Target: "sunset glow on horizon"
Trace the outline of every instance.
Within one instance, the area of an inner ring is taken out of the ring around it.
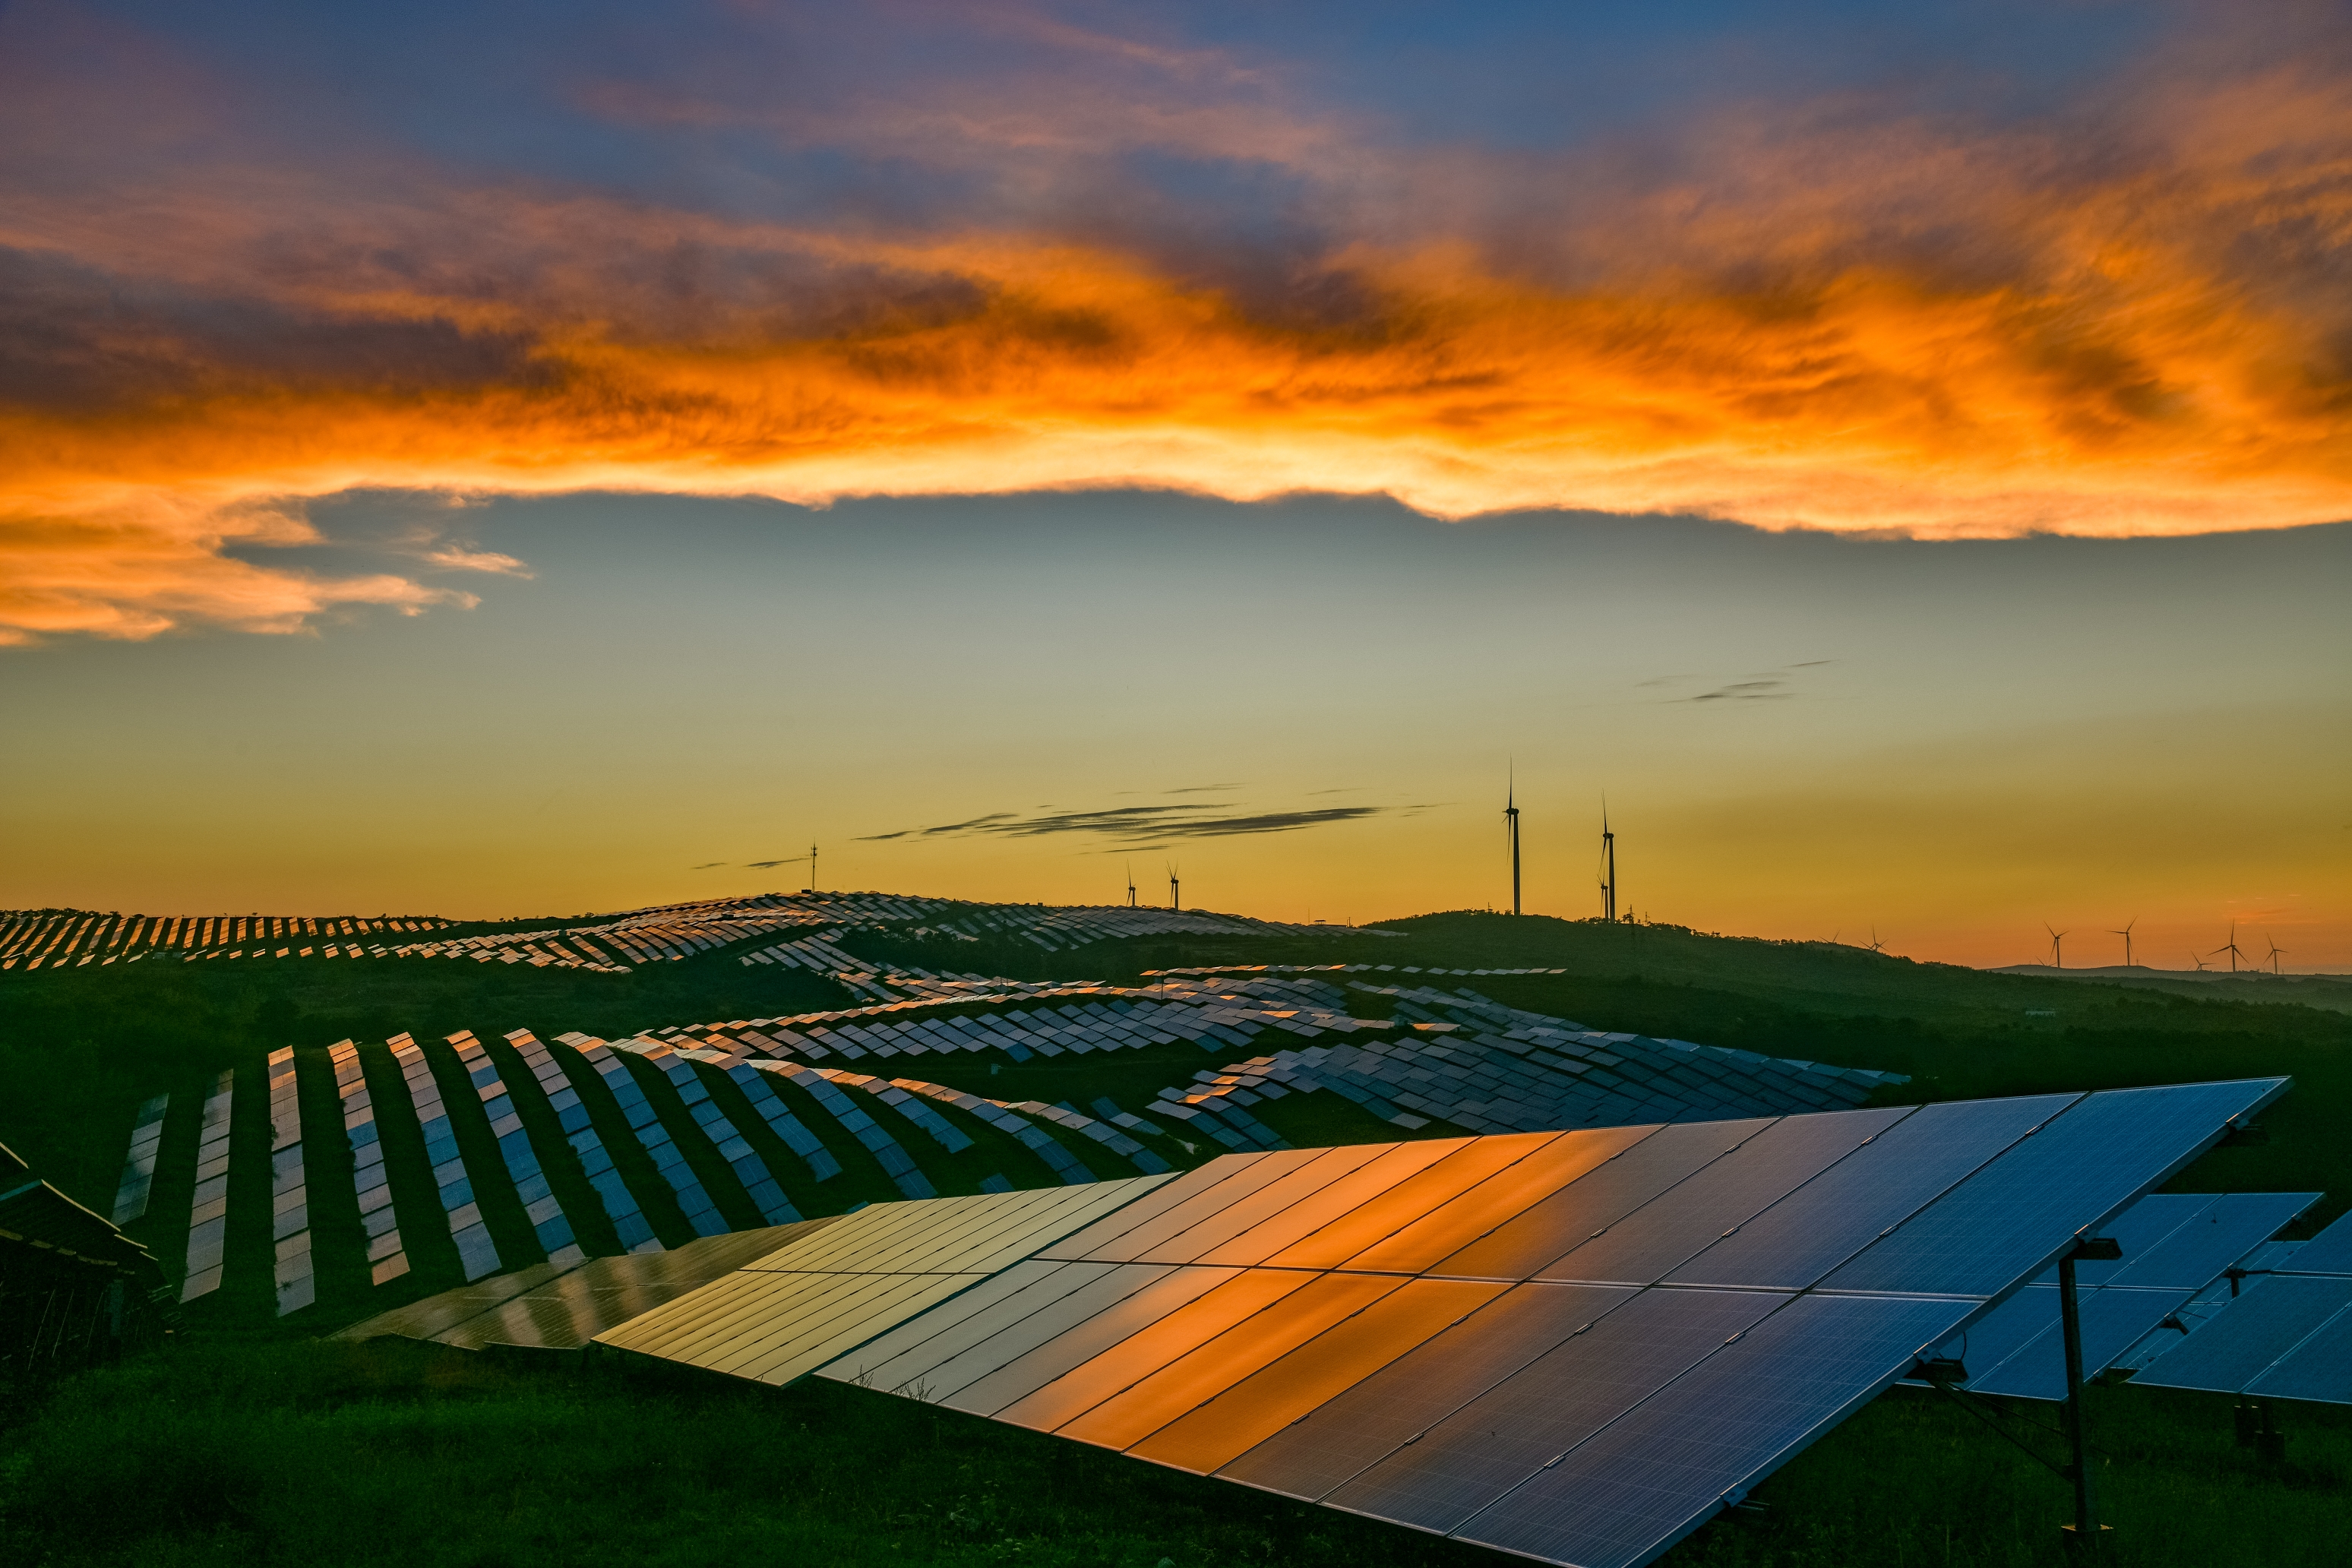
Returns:
[[[1277,918],[1365,919],[1476,902],[1506,768],[1547,814],[1538,910],[1589,914],[1589,822],[1605,794],[1643,835],[1641,914],[1731,932],[1893,937],[1892,950],[1973,963],[2030,961],[2036,929],[2147,920],[2168,967],[2241,918],[2311,968],[2352,966],[2344,595],[2352,490],[2352,45],[2326,5],[1937,9],[1871,30],[1826,0],[1769,31],[1735,15],[1596,19],[1507,8],[1445,30],[1405,12],[1013,5],[558,7],[341,18],[274,5],[209,21],[160,5],[40,2],[0,15],[0,636],[10,721],[41,767],[5,786],[22,844],[0,902],[150,909],[409,907],[460,915],[623,905],[776,885],[728,868],[819,837],[849,884],[960,896],[1110,901],[1123,844],[1100,814],[1224,780],[1232,816],[1321,816],[1185,842],[1204,902]],[[925,830],[1055,813],[1080,825],[1026,835]]]

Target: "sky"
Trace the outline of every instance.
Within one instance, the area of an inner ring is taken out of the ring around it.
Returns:
[[[1591,915],[1604,800],[1633,912],[1712,931],[1850,941],[1965,963],[2121,958],[2185,968],[2230,936],[2296,969],[2352,969],[2352,33],[2334,5],[0,5],[0,715],[18,764],[0,773],[0,903],[168,911],[552,913],[803,885],[812,842],[824,886],[1065,901],[1165,900],[1173,866],[1187,904],[1334,921],[1508,903],[1503,795],[1523,807],[1528,909]]]

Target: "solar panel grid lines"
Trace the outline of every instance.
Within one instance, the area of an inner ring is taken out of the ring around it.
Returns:
[[[481,1042],[466,1029],[446,1037],[479,1098],[506,1169],[548,1262],[565,1267],[583,1260],[586,1256],[530,1141],[529,1133],[498,1068]]]
[[[1392,1455],[1417,1445],[1428,1431],[1634,1296],[1631,1288],[1434,1280],[1496,1291],[1358,1383],[1255,1443],[1213,1472],[1220,1477],[1309,1501],[1321,1501]]]
[[[408,1272],[411,1266],[403,1247],[378,1121],[356,1045],[347,1038],[330,1047],[345,1135],[354,1161],[354,1191],[367,1245],[372,1284],[380,1285]]]
[[[1933,1299],[1804,1297],[1776,1310],[1540,1469],[1450,1532],[1467,1542],[1556,1560],[1570,1542],[1580,1568],[1633,1568],[1649,1561],[1742,1497],[1748,1487],[1893,1382],[1923,1345],[1937,1341],[1971,1310],[1966,1302]]]
[[[1268,1192],[1293,1195],[1307,1194],[1377,1155],[1382,1145],[1358,1145],[1343,1150],[1302,1150],[1270,1152],[1244,1164],[1232,1156],[1222,1157],[1178,1178],[1160,1197],[1184,1191],[1176,1202],[1154,1205],[1149,1213],[1114,1215],[1092,1229],[1061,1244],[1055,1255],[1117,1262],[1143,1261],[1196,1226],[1231,1222],[1244,1215],[1271,1213],[1261,1202]],[[1191,1261],[1180,1257],[1161,1261]]]
[[[283,1316],[315,1303],[316,1294],[302,1142],[298,1076],[292,1047],[279,1047],[267,1057],[271,1131],[273,1277],[277,1315]]]
[[[625,1124],[677,1197],[681,1214],[698,1237],[713,1236],[730,1228],[637,1083],[605,1041],[576,1032],[558,1036],[558,1041],[579,1054],[592,1067],[619,1109]]]
[[[641,1037],[615,1042],[614,1048],[635,1054],[656,1068],[677,1092],[702,1134],[742,1186],[768,1226],[780,1226],[796,1222],[803,1217],[765,1163],[698,1076],[694,1065],[666,1045]]]
[[[1360,1270],[1428,1273],[1454,1256],[1492,1236],[1584,1175],[1637,1146],[1660,1130],[1656,1124],[1570,1131],[1551,1136],[1422,1215],[1411,1218],[1339,1266]]]
[[[525,1062],[581,1166],[583,1176],[597,1195],[624,1250],[631,1254],[659,1253],[664,1247],[593,1126],[587,1109],[548,1047],[527,1030],[518,1029],[504,1036]]]
[[[2105,1090],[2084,1097],[2053,1116],[1969,1179],[1899,1225],[1821,1282],[1829,1289],[1987,1296],[2050,1262],[2083,1222],[2095,1225],[2118,1212],[2150,1184],[2134,1179],[2151,1158],[2164,1161],[2155,1183],[2168,1177],[2219,1140],[2231,1121],[2252,1114],[2285,1090],[2287,1079],[2266,1079],[2163,1088]],[[2105,1198],[2091,1221],[2074,1220],[2087,1184]]]
[[[404,1032],[386,1040],[400,1070],[425,1142],[426,1153],[466,1279],[470,1280],[499,1269],[500,1257],[473,1194],[472,1185],[436,1081],[421,1047]]]
[[[1487,1391],[1473,1398],[1321,1500],[1327,1504],[1446,1534],[1604,1425],[1628,1411],[1790,1299],[1774,1293],[1675,1289],[1638,1291],[1613,1304]]]
[[[832,1075],[836,1082],[847,1084],[883,1100],[923,1131],[945,1151],[953,1154],[974,1147],[972,1139],[908,1093],[903,1083],[859,1074],[837,1072]]]
[[[1124,1450],[1134,1457],[1207,1476],[1277,1434],[1294,1426],[1511,1289],[1501,1282],[1439,1280],[1405,1277],[1393,1281],[1395,1289],[1366,1302],[1340,1320],[1238,1377],[1138,1440]]]
[[[1905,1117],[1666,1274],[1665,1282],[1696,1285],[1750,1284],[1794,1289],[1813,1284],[2014,1144],[2029,1129],[2042,1124],[2081,1097],[2064,1094],[1927,1105]]]
[[[2255,1248],[2325,1196],[2318,1193],[2234,1193],[2219,1194],[2159,1239],[2126,1255],[2103,1282],[2115,1287],[2201,1289],[2224,1269],[2245,1260]],[[2144,1197],[2128,1214],[2155,1200]]]
[[[1783,1117],[1647,1201],[1599,1236],[1587,1237],[1535,1273],[1538,1279],[1643,1284],[1654,1283],[1754,1217],[1759,1210],[1823,1171],[1912,1113],[1912,1107],[1816,1113]]]
[[[1664,1124],[1591,1166],[1549,1196],[1425,1269],[1430,1273],[1468,1278],[1526,1279],[1534,1277],[1579,1242],[1596,1237],[1653,1198],[1764,1131],[1776,1119],[1767,1118],[1729,1121]]]
[[[194,1194],[192,1202],[184,1279],[179,1299],[184,1304],[217,1290],[223,1274],[231,1122],[234,1094],[234,1070],[220,1073],[202,1107]]]
[[[111,1222],[120,1227],[143,1217],[150,1198],[170,1097],[168,1093],[151,1098],[139,1105],[111,1211]]]
[[[1406,1283],[1400,1277],[1300,1273],[1298,1284],[1238,1322],[1174,1355],[1162,1358],[1162,1346],[1127,1363],[1128,1382],[1117,1387],[1118,1373],[1104,1378],[1096,1402],[1052,1429],[1056,1435],[1115,1449],[1126,1449],[1222,1394],[1245,1377],[1376,1304]],[[1278,1277],[1291,1271],[1252,1268],[1243,1279]],[[1205,1296],[1195,1308],[1206,1308],[1213,1298]],[[1088,1368],[1080,1368],[1070,1379],[1083,1378]]]

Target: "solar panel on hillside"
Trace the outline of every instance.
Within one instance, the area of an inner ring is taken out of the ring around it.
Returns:
[[[1636,1563],[1678,1539],[2040,1267],[2070,1235],[2109,1215],[2284,1089],[2281,1079],[2039,1102],[1982,1118],[1955,1107],[1911,1143],[1927,1175],[1878,1151],[1925,1112],[1857,1111],[1528,1139],[1448,1178],[1437,1175],[1476,1143],[1436,1151],[1395,1145],[1228,1157],[1178,1177],[1051,1212],[1034,1194],[883,1205],[600,1337],[605,1342],[778,1383],[808,1370],[1564,1563]],[[1823,1253],[1799,1233],[1796,1260],[1762,1254],[1758,1269],[1786,1285],[1731,1277],[1714,1289],[1643,1283],[1723,1230],[1829,1186],[1842,1251]],[[1530,1280],[1603,1236],[1631,1283]],[[1277,1266],[1325,1227],[1372,1241],[1336,1267]],[[1913,1226],[1956,1239],[1957,1258],[1873,1247]],[[1882,1284],[1852,1292],[1820,1288],[1859,1251]],[[1875,1207],[1831,1175],[1852,1163],[1871,1173]]]
[[[111,1214],[111,1222],[119,1226],[142,1218],[147,1207],[170,1098],[168,1093],[147,1100],[138,1109]]]
[[[179,1299],[184,1303],[210,1293],[219,1288],[224,1266],[227,1185],[234,1082],[233,1069],[221,1072],[202,1108],[195,1190],[193,1196],[184,1279]]]

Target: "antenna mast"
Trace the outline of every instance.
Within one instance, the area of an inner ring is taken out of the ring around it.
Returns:
[[[809,884],[807,891],[813,894],[815,890],[817,867],[818,847],[813,842],[808,860],[809,866]]]
[[[1516,916],[1522,914],[1519,823],[1519,813],[1515,803],[1515,780],[1507,785],[1507,805],[1505,814],[1511,867],[1512,892],[1512,913]]]

